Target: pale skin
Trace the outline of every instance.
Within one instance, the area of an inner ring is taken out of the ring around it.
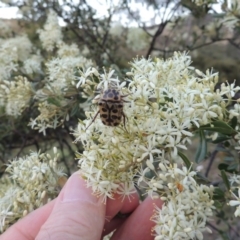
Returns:
[[[161,207],[162,203],[159,199],[154,200],[147,198],[143,203],[139,204],[139,199],[137,194],[133,194],[130,199],[126,198],[123,200],[116,194],[114,200],[108,199],[105,205],[101,199],[93,195],[90,188],[86,188],[84,180],[80,177],[79,173],[74,173],[69,179],[60,193],[58,197],[44,206],[32,212],[22,219],[13,225],[4,233],[0,236],[0,240],[10,240],[14,239],[23,240],[48,240],[52,239],[65,240],[77,240],[81,239],[86,240],[99,240],[114,229],[117,229],[111,239],[114,240],[136,240],[148,240],[155,239],[151,231],[154,225],[150,219],[154,212],[156,206]],[[123,215],[128,215],[128,217],[119,217],[119,212]]]

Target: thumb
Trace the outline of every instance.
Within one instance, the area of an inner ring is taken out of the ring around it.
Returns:
[[[92,195],[92,191],[91,188],[86,188],[86,183],[80,176],[79,172],[72,175],[67,182],[64,188],[59,195],[53,209],[51,214],[48,219],[41,228],[35,240],[46,240],[50,239],[67,240],[81,239],[90,240],[100,240],[102,233],[104,224],[105,216],[106,205],[103,203],[102,199]]]

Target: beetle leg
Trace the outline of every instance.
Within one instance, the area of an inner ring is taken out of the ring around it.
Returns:
[[[131,101],[127,101],[122,98],[124,98],[130,95],[131,94],[127,94],[125,95],[121,95],[122,100],[121,98],[122,101],[128,103],[126,102],[130,102]]]
[[[126,97],[132,94],[130,92],[129,94],[121,95],[122,98]]]
[[[123,118],[123,122],[125,130],[128,132],[126,128],[126,120],[127,116],[123,113],[125,112],[122,112]]]
[[[100,112],[99,110],[95,115],[94,117],[88,126],[85,130],[86,131],[89,127],[95,120]]]

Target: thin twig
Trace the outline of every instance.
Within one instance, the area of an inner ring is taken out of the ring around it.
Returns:
[[[217,150],[219,146],[219,145],[218,143],[215,149],[211,154],[211,155],[208,166],[207,167],[205,174],[205,178],[206,176],[207,178],[210,171],[211,167],[216,156],[219,151]]]

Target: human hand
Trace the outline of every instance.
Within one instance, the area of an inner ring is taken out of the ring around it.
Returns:
[[[116,194],[114,200],[108,199],[106,204],[103,203],[102,197],[97,197],[92,194],[91,188],[86,188],[84,180],[79,175],[79,173],[75,173],[70,177],[57,198],[44,206],[32,212],[22,219],[13,225],[4,233],[0,236],[0,240],[33,240],[31,239],[42,240],[54,239],[61,240],[77,240],[81,239],[88,240],[98,240],[115,229],[117,229],[111,239],[149,240],[154,238],[151,234],[151,230],[154,224],[150,219],[154,212],[155,206],[161,207],[162,203],[160,199],[154,200],[147,198],[143,203],[139,204],[139,200],[137,194],[133,194],[130,199],[126,198],[122,201]],[[121,218],[116,216],[119,212],[123,214],[132,213],[126,218]]]

